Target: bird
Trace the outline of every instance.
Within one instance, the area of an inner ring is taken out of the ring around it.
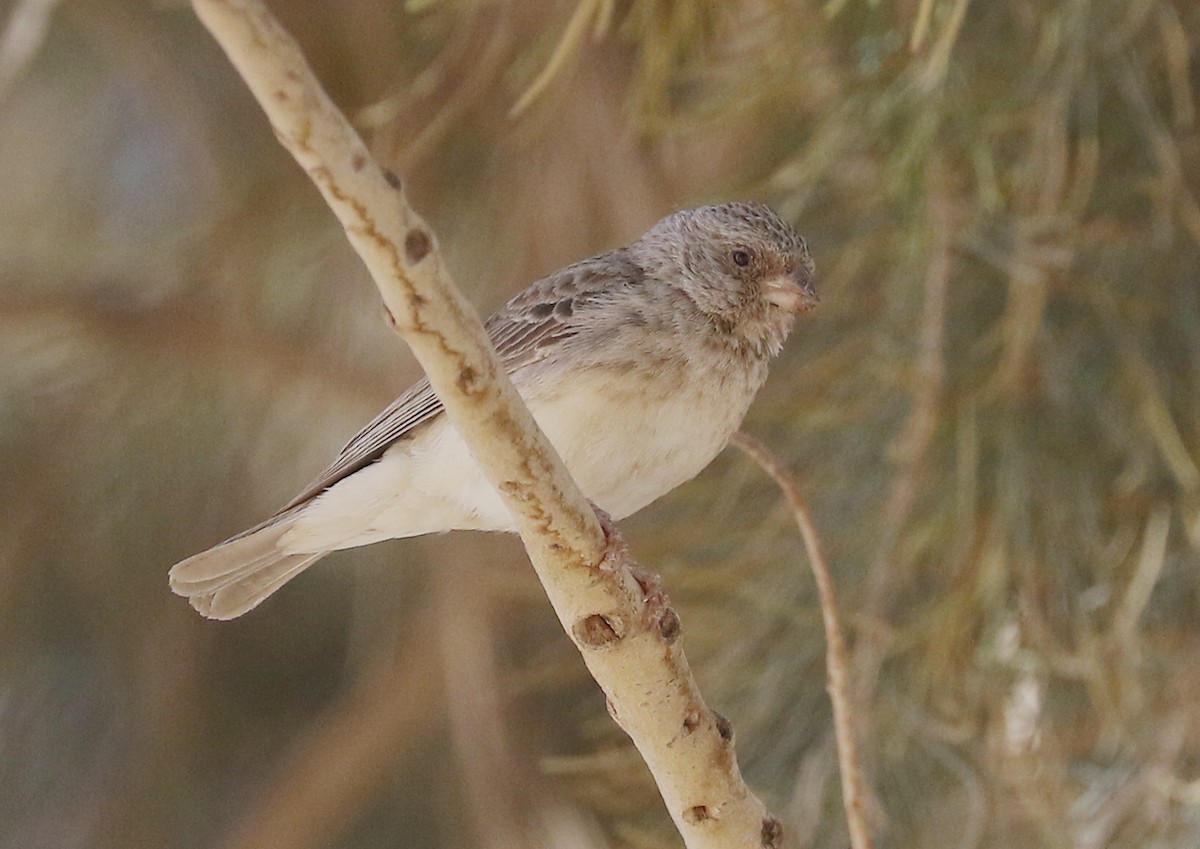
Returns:
[[[753,202],[729,202],[670,213],[629,245],[576,262],[528,286],[485,322],[485,329],[517,391],[586,497],[617,521],[632,514],[699,474],[722,450],[741,423],[800,314],[817,305],[814,262],[805,239],[768,206]],[[205,617],[223,620],[244,615],[329,552],[387,540],[455,530],[515,531],[512,515],[479,469],[426,378],[406,390],[347,443],[327,469],[268,520],[171,567],[169,585]]]

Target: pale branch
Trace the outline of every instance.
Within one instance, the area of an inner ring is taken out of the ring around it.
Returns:
[[[475,312],[453,285],[429,227],[408,207],[399,179],[376,164],[363,143],[316,81],[298,47],[258,0],[192,0],[197,13],[257,97],[281,141],[316,183],[371,273],[397,331],[413,351],[486,477],[506,501],[537,573],[556,612],[607,697],[610,711],[638,748],[655,779],[673,820],[691,849],[777,846],[781,828],[744,784],[737,766],[729,723],[706,707],[679,644],[679,621],[660,593],[645,591],[635,575],[634,564],[616,529],[600,521],[527,411],[499,363]]]
[[[853,849],[872,849],[873,843],[864,810],[866,798],[855,736],[853,712],[849,690],[848,655],[839,619],[835,589],[807,503],[796,479],[776,457],[756,439],[739,430],[730,440],[751,458],[773,479],[788,501],[806,548],[820,603],[827,644],[827,685],[833,713],[844,807]]]

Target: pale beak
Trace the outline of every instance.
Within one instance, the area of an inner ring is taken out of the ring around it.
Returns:
[[[811,276],[806,269],[801,268],[791,275],[777,277],[767,280],[762,286],[764,298],[770,303],[786,311],[793,313],[804,313],[815,307],[819,301]]]

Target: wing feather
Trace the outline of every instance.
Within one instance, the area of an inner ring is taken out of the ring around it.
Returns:
[[[621,249],[572,265],[531,285],[485,322],[485,327],[507,373],[512,376],[547,357],[566,340],[579,333],[582,315],[600,294],[615,287],[641,284],[643,271]],[[331,464],[281,510],[278,516],[306,502],[351,474],[379,459],[391,445],[412,435],[415,429],[439,416],[445,408],[426,379],[422,378],[381,412],[343,447]]]

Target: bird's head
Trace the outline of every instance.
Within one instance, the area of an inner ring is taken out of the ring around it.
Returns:
[[[815,267],[804,239],[768,207],[757,203],[730,203],[677,212],[661,220],[630,248],[631,255],[649,277],[678,288],[715,325],[739,343],[747,344],[767,356],[777,354],[791,329],[796,315],[812,308],[818,301],[814,283]]]

